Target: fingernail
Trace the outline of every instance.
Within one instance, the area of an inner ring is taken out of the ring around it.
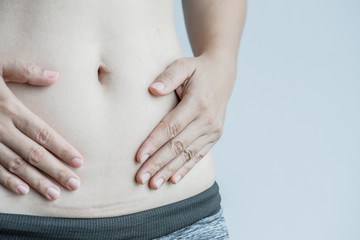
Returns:
[[[44,77],[51,79],[52,79],[56,78],[59,74],[60,73],[52,71],[46,70],[44,72]]]
[[[73,165],[77,167],[79,167],[83,164],[83,160],[82,160],[79,158],[75,158],[71,160],[72,165]]]
[[[72,179],[71,177],[67,183],[67,186],[72,190],[78,189],[78,188],[80,185],[80,181],[77,179],[72,177]]]
[[[142,163],[146,161],[148,159],[149,155],[150,154],[146,154],[142,156],[140,162]]]
[[[59,190],[53,187],[49,187],[47,191],[48,197],[50,199],[55,200],[60,194]]]
[[[182,176],[181,175],[177,175],[174,180],[176,184],[177,183],[180,181],[180,180]]]
[[[22,194],[23,195],[27,194],[29,191],[29,187],[25,185],[21,184],[19,185],[18,185],[17,189],[18,193]]]
[[[164,179],[163,178],[159,178],[156,182],[155,184],[157,188],[160,188],[163,183],[164,183]]]
[[[160,82],[156,82],[151,85],[151,86],[156,89],[159,90],[160,90],[164,89],[165,85],[162,83]]]
[[[150,173],[146,173],[142,175],[142,182],[145,183],[150,179]]]

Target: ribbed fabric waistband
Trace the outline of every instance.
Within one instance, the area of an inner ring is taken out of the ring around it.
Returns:
[[[216,181],[213,186],[206,190],[194,196],[184,200],[167,205],[152,209],[132,214],[115,217],[95,218],[64,218],[14,214],[0,213],[0,239],[18,239],[85,239],[89,240],[94,239],[104,239],[108,240],[123,239],[143,239],[152,239],[166,235],[192,224],[199,220],[217,213],[221,208],[220,203],[221,199]]]

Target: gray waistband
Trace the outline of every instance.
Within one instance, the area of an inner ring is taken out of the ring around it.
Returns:
[[[136,213],[117,217],[95,218],[64,218],[14,214],[0,213],[0,239],[88,239],[105,239],[109,240],[118,239],[151,239],[163,236],[178,230],[194,223],[199,220],[217,213],[220,209],[220,203],[221,199],[216,181],[213,186],[206,190],[190,198],[174,203],[160,207]]]

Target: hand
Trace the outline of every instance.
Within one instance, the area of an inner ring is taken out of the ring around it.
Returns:
[[[169,181],[174,184],[180,181],[194,166],[198,162],[205,156],[214,144],[218,141],[222,134],[227,104],[233,89],[236,73],[234,65],[213,57],[203,55],[195,58],[182,58],[177,60],[167,67],[165,71],[158,77],[150,87],[150,90],[153,95],[160,96],[166,95],[175,90],[181,100],[177,106],[161,120],[158,125],[141,145],[136,155],[136,161],[143,163],[136,175],[136,182],[143,184],[149,180],[150,188],[159,189],[164,182]]]
[[[80,167],[83,162],[82,157],[78,151],[48,125],[23,105],[7,86],[5,82],[9,82],[26,83],[39,86],[52,84],[59,76],[58,72],[46,71],[34,64],[27,63],[10,59],[0,56],[0,184],[14,192],[23,195],[28,193],[29,189],[29,185],[47,199],[54,200],[58,198],[60,193],[60,188],[49,179],[42,174],[39,170],[41,170],[69,190],[74,190],[78,188],[80,184],[80,178],[59,160],[59,159],[74,167]]]

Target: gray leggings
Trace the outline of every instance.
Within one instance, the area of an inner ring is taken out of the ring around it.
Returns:
[[[198,240],[211,240],[215,239],[224,240],[229,240],[229,234],[225,222],[222,208],[216,214],[203,219],[198,221],[193,224],[174,232],[170,234],[156,239],[157,240],[175,240],[179,239]]]
[[[137,239],[145,240],[156,239],[227,239],[228,235],[220,204],[221,199],[216,181],[213,186],[206,190],[194,196],[184,200],[156,208],[132,214],[116,217],[94,218],[64,218],[40,216],[16,214],[0,213],[0,239],[13,240],[54,239],[66,240],[75,239],[80,240],[84,239],[89,240],[96,239],[117,240],[126,239],[126,240]]]

